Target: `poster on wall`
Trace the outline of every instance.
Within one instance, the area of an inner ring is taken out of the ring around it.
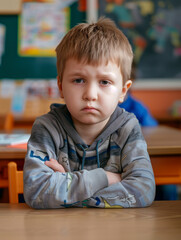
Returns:
[[[19,30],[18,37],[18,52],[20,56],[42,56],[55,56],[55,49],[58,44],[65,34],[69,29],[70,23],[69,5],[76,0],[66,0],[68,1],[60,0],[54,0],[49,1],[45,0],[43,1],[24,2],[22,8],[22,13],[19,17],[18,32]]]
[[[111,18],[116,24],[125,34],[129,40],[133,48],[134,54],[134,60],[136,67],[136,78],[143,79],[158,79],[164,78],[181,79],[181,6],[181,0],[103,0],[99,0],[99,16],[105,16]]]

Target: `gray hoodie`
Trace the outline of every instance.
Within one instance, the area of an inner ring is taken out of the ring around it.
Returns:
[[[154,199],[155,193],[155,184],[153,172],[149,156],[147,152],[147,146],[145,142],[138,122],[134,115],[129,113],[118,107],[117,107],[104,129],[92,144],[89,146],[85,144],[74,127],[71,117],[66,105],[53,104],[49,113],[37,118],[33,126],[31,136],[28,143],[28,149],[24,166],[24,195],[26,203],[34,208],[47,208],[78,207],[98,207],[102,208],[109,207],[118,207],[122,208],[135,207],[145,207],[150,205]],[[66,173],[55,172],[43,163],[51,158],[55,159],[65,168]],[[121,182],[108,186],[108,181],[107,176],[104,170],[121,174]]]

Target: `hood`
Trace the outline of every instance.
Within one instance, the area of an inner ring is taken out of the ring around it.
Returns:
[[[85,148],[89,147],[84,143],[84,142],[77,132],[75,128],[70,114],[65,104],[53,104],[50,106],[51,112],[50,110],[49,114],[53,114],[56,118],[58,118],[61,123],[61,125],[67,133],[77,145],[81,145]],[[95,140],[90,147],[90,150],[95,148],[97,144],[97,142],[101,143],[100,146],[104,141],[105,139],[121,127],[127,122],[129,121],[133,114],[131,114],[127,112],[123,109],[117,106],[115,110],[111,116],[108,122],[103,130]]]

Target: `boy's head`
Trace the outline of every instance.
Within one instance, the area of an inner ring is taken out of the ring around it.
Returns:
[[[102,63],[106,63],[106,64],[110,61],[117,64],[120,69],[123,79],[123,84],[130,78],[133,55],[132,49],[127,39],[123,33],[119,30],[111,20],[102,18],[96,23],[89,24],[87,23],[83,23],[76,26],[70,30],[59,44],[56,49],[57,57],[57,70],[60,81],[62,81],[65,65],[67,60],[71,58],[75,59],[79,62],[83,62],[89,64],[98,65]]]
[[[61,95],[63,98],[70,113],[75,127],[78,132],[85,142],[89,145],[106,125],[117,106],[118,103],[123,101],[127,91],[131,85],[130,77],[133,54],[131,47],[127,39],[121,31],[117,29],[113,22],[108,19],[100,19],[97,23],[91,24],[79,24],[67,33],[56,49],[57,55],[58,84]]]

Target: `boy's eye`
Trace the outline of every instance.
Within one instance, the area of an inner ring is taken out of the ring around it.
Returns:
[[[104,86],[109,85],[112,83],[110,81],[106,80],[101,80],[100,83],[102,85],[106,85]]]
[[[84,80],[80,78],[81,79],[75,79],[74,82],[80,84],[80,83],[84,83]]]

